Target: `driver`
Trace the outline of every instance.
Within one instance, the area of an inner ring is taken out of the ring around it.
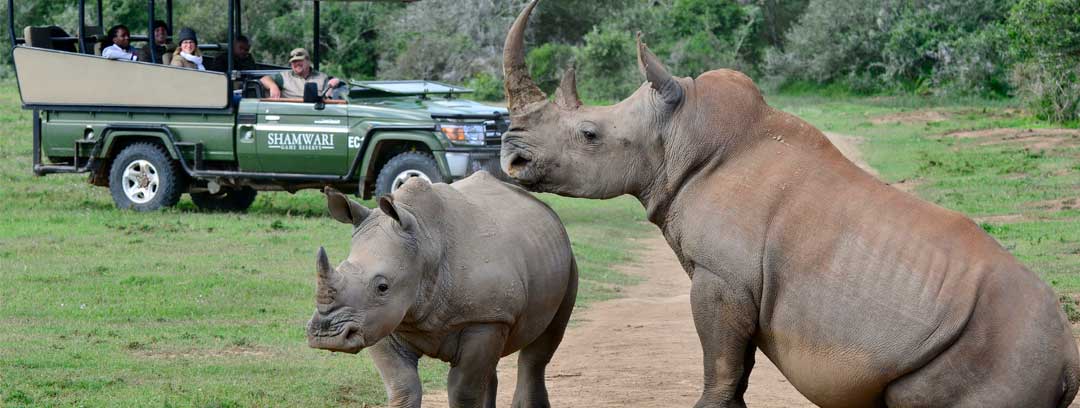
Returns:
[[[263,76],[260,80],[261,84],[269,90],[271,98],[302,98],[305,83],[312,82],[318,84],[319,94],[324,94],[327,88],[337,88],[342,82],[336,78],[332,78],[323,73],[313,70],[308,53],[305,48],[295,48],[289,54],[289,61],[291,70],[271,75]]]

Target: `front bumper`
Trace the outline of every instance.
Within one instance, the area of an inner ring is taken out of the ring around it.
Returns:
[[[496,149],[478,150],[448,150],[445,154],[446,160],[451,177],[455,180],[464,178],[479,170],[484,170],[503,181],[509,182],[512,180],[502,171],[500,163],[500,150]]]

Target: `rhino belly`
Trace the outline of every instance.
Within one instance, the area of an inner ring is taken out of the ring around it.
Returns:
[[[952,305],[944,303],[920,310],[911,299],[895,299],[888,294],[854,293],[837,288],[827,296],[792,294],[774,308],[772,316],[761,324],[758,345],[797,389],[813,402],[821,406],[869,406],[880,397],[889,383],[932,360],[959,335],[970,309],[967,301]]]

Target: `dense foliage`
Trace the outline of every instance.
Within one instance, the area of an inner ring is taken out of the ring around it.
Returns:
[[[567,66],[576,65],[584,98],[601,101],[623,98],[640,84],[634,61],[634,42],[637,31],[677,75],[694,76],[713,68],[732,68],[746,72],[765,85],[815,84],[837,86],[859,93],[905,92],[1029,98],[1041,116],[1057,120],[1076,119],[1079,93],[1077,84],[1080,2],[1069,0],[716,0],[546,0],[537,9],[527,32],[530,66],[541,87],[552,91]],[[321,49],[324,71],[354,78],[420,78],[468,84],[484,98],[501,98],[501,53],[505,31],[528,0],[425,0],[411,3],[322,2]],[[243,13],[244,33],[252,38],[258,60],[281,63],[290,47],[311,45],[312,2],[299,0],[245,1]],[[204,43],[225,41],[224,0],[176,1],[176,25],[195,27]],[[74,33],[77,12],[74,2],[17,2],[16,26],[56,24]],[[145,0],[105,0],[105,26],[125,22],[138,34],[145,33]],[[9,64],[7,50],[0,58]]]

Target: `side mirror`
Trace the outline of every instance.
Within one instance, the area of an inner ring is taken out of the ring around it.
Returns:
[[[315,83],[309,82],[304,84],[303,101],[305,103],[312,103],[316,105],[314,109],[323,109],[322,99],[318,91],[318,85]]]

